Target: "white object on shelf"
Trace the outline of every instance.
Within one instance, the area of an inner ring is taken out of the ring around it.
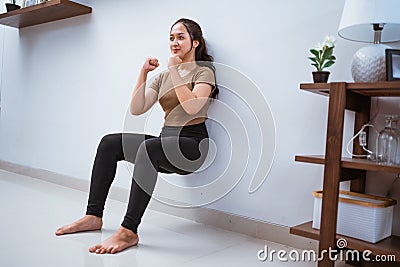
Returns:
[[[393,213],[393,209],[397,202],[392,199],[368,195],[345,191],[340,191],[339,196],[337,228],[337,234],[348,236],[358,239],[373,243],[376,243],[385,238],[391,236]],[[322,204],[322,191],[313,191],[314,199],[314,205],[313,222],[312,227],[316,229],[320,229],[320,223]]]
[[[381,44],[373,44],[362,48],[357,51],[353,57],[351,67],[351,71],[354,82],[371,82],[386,81],[386,59],[385,50],[392,48],[388,46]]]

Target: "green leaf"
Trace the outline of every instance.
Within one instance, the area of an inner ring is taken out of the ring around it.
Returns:
[[[327,68],[331,66],[336,62],[333,61],[329,61],[327,62],[323,65],[322,69]]]
[[[333,53],[333,47],[330,47],[323,51],[322,59],[325,60],[329,59],[332,55]]]
[[[317,50],[313,49],[310,50],[310,51],[315,57],[319,58],[320,56],[319,52]]]
[[[308,57],[308,60],[309,58],[312,62],[317,63],[318,63],[317,58],[313,57]]]
[[[328,57],[332,56],[334,47],[329,47],[324,51],[325,53],[324,54]]]

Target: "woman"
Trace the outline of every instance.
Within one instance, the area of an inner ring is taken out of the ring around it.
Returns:
[[[56,231],[56,235],[70,234],[83,231],[98,230],[102,228],[103,223],[102,219],[104,207],[108,192],[116,172],[117,161],[124,160],[134,163],[133,177],[127,211],[123,221],[117,232],[109,238],[97,245],[90,248],[90,252],[101,254],[108,253],[117,253],[127,248],[138,244],[139,240],[137,229],[150,199],[155,186],[158,172],[185,174],[191,173],[198,169],[204,161],[208,146],[206,141],[205,152],[200,145],[209,138],[205,124],[210,98],[216,98],[218,90],[215,84],[214,70],[211,63],[212,59],[207,50],[200,26],[194,21],[187,19],[180,19],[172,25],[170,32],[170,48],[172,55],[168,61],[168,71],[161,73],[146,91],[147,74],[157,68],[159,64],[156,58],[147,58],[140,72],[132,97],[130,105],[130,112],[134,115],[145,114],[158,100],[165,113],[164,125],[159,137],[141,134],[112,134],[104,136],[99,144],[93,167],[86,215],[81,219],[71,224],[60,228]]]

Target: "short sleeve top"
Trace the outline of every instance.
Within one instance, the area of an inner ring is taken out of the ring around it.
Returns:
[[[158,75],[149,87],[158,93],[158,100],[165,113],[164,120],[164,126],[181,126],[197,124],[204,122],[207,118],[207,111],[209,107],[211,99],[208,99],[207,101],[198,113],[191,115],[186,113],[180,103],[175,92],[169,71],[167,71]],[[198,66],[192,70],[181,78],[186,86],[191,90],[193,90],[194,86],[199,83],[206,83],[211,85],[213,87],[210,96],[215,88],[215,78],[214,71],[208,67]]]

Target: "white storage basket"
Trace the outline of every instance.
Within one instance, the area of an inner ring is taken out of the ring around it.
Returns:
[[[393,209],[396,204],[396,200],[380,197],[345,191],[340,191],[339,196],[337,227],[337,233],[343,235],[374,243],[378,242],[383,239],[390,236],[392,228]],[[320,223],[322,204],[322,191],[313,191],[314,199],[314,205],[313,222],[312,227],[316,229],[320,229]]]

